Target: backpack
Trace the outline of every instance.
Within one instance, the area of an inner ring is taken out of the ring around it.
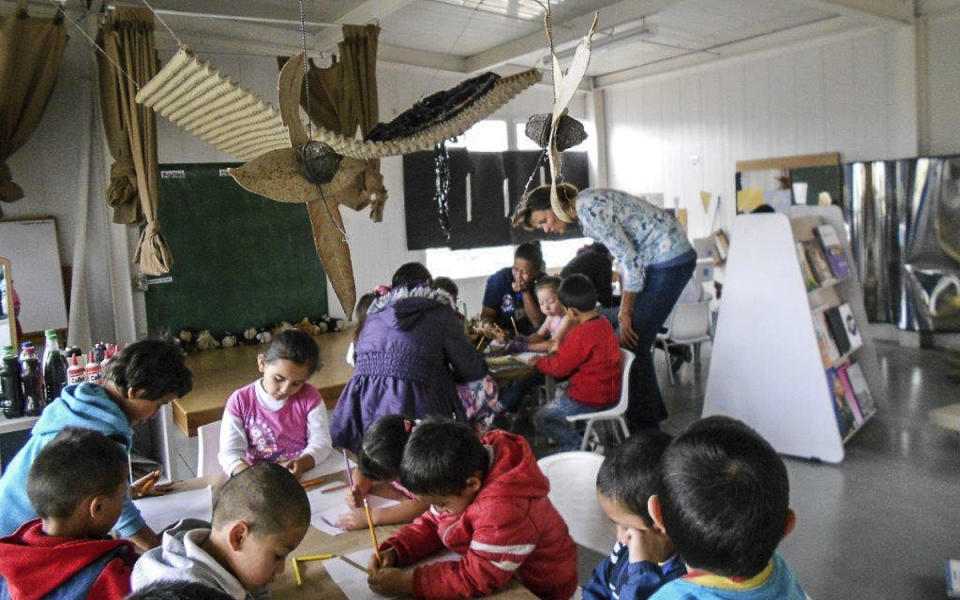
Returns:
[[[44,596],[42,600],[82,600],[86,599],[92,587],[108,563],[117,558],[125,555],[128,550],[127,545],[121,545],[109,551],[96,560],[77,572],[55,589]],[[0,576],[0,600],[13,600],[8,588],[7,581]]]

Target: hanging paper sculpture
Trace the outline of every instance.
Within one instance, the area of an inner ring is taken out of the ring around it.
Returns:
[[[319,128],[310,137],[299,116],[299,99],[302,92],[304,53],[294,56],[282,68],[279,79],[279,113],[269,104],[220,74],[218,70],[183,47],[137,95],[136,101],[153,108],[178,125],[225,152],[248,162],[230,173],[244,189],[280,202],[306,203],[317,252],[346,315],[351,317],[356,297],[352,265],[339,205],[349,191],[355,190],[366,160],[430,149],[443,140],[459,135],[494,112],[516,95],[542,78],[535,68],[506,78],[490,73],[425,99],[386,125],[380,124],[362,141]]]

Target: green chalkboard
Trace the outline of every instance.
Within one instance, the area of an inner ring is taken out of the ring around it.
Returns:
[[[226,169],[239,164],[200,163],[160,165],[159,221],[175,262],[168,277],[149,277],[145,302],[150,334],[178,333],[183,328],[208,329],[218,338],[228,331],[238,335],[248,327],[270,327],[284,320],[295,323],[305,317],[314,320],[327,313],[326,278],[315,250],[306,205],[275,202],[244,190],[228,175]]]

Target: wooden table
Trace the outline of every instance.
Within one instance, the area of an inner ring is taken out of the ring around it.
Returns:
[[[257,366],[257,355],[265,351],[265,345],[244,345],[231,348],[192,352],[185,361],[193,374],[193,388],[190,393],[172,403],[173,418],[177,425],[189,436],[194,436],[198,427],[221,419],[226,401],[232,392],[260,377]],[[334,407],[343,388],[349,380],[353,370],[345,361],[346,351],[352,339],[353,332],[352,328],[343,331],[322,334],[316,338],[320,347],[321,367],[308,381],[319,390],[328,408]]]
[[[330,536],[310,526],[300,545],[288,556],[283,573],[277,575],[269,587],[273,600],[300,599],[328,599],[349,600],[328,575],[323,565],[325,561],[311,561],[300,564],[303,586],[297,586],[291,563],[293,557],[328,553],[347,554],[370,547],[372,543],[367,529],[346,532],[338,536]],[[514,578],[508,586],[487,597],[503,600],[524,600],[536,597]],[[223,475],[219,473],[213,476],[185,481],[178,484],[177,489],[188,490],[215,484],[223,480]],[[376,527],[378,540],[384,540],[401,526],[393,525]],[[332,477],[331,481],[337,478],[346,481],[345,472],[342,471]],[[342,496],[342,491],[332,492]]]
[[[537,369],[532,365],[528,363],[517,361],[507,365],[491,365],[489,361],[491,357],[487,357],[488,365],[490,369],[490,374],[497,382],[501,390],[502,390],[514,381],[532,376],[538,373]],[[554,398],[556,381],[554,377],[546,374],[544,386],[546,394],[546,400],[548,402]]]

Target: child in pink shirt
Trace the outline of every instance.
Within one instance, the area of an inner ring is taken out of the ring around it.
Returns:
[[[235,391],[227,401],[221,428],[218,460],[226,475],[232,476],[255,463],[266,462],[279,462],[299,478],[327,457],[332,448],[325,405],[319,391],[307,382],[318,366],[319,350],[313,338],[303,331],[292,329],[281,333],[273,338],[265,353],[258,355],[258,365],[263,378]]]

